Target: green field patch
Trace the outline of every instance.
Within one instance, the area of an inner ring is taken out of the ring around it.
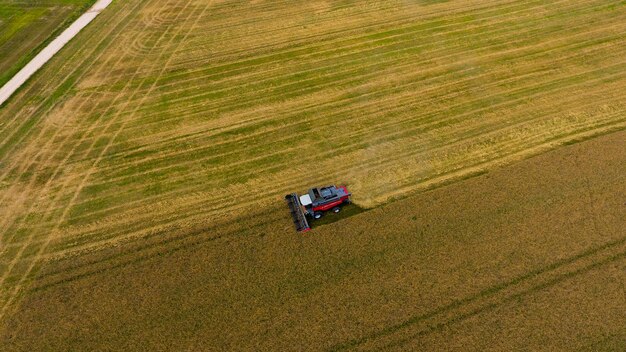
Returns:
[[[0,3],[0,61],[0,86],[7,82],[13,75],[50,42],[86,10],[96,0],[52,0],[44,2],[35,2],[31,4],[27,2],[6,3]]]

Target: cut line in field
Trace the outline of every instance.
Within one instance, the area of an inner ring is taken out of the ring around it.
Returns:
[[[101,269],[116,261],[103,254],[88,260],[93,253],[115,253],[136,263],[175,247],[203,241],[215,234],[214,245],[237,240],[237,231],[218,231],[220,224],[234,230],[238,219],[252,227],[278,223],[281,212],[273,207],[267,221],[251,214],[270,206],[286,192],[306,189],[314,184],[347,183],[357,204],[370,208],[499,167],[580,139],[625,128],[624,98],[620,93],[626,85],[623,3],[609,4],[603,1],[474,1],[425,5],[392,0],[369,4],[321,2],[298,7],[290,0],[271,2],[128,1],[110,7],[98,21],[50,62],[0,114],[0,231],[1,303],[17,303],[43,265],[73,259],[82,260],[65,274],[52,272],[46,283]],[[142,253],[133,258],[132,247]],[[273,224],[272,232],[285,229]]]

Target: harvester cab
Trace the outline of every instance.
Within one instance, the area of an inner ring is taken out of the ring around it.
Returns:
[[[338,187],[333,185],[319,188],[312,188],[305,194],[299,196],[295,193],[290,194],[285,196],[289,208],[297,231],[304,232],[311,230],[307,218],[320,219],[326,211],[331,211],[335,213],[341,212],[342,205],[349,204],[351,195],[348,191],[346,186],[340,186]]]

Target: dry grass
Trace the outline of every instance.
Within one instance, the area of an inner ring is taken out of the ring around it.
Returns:
[[[118,260],[141,261],[144,256],[191,243],[209,233],[218,242],[247,227],[267,229],[271,235],[291,236],[281,205],[283,194],[317,184],[346,182],[359,206],[369,208],[534,155],[577,140],[625,128],[625,5],[603,1],[453,1],[432,3],[399,1],[313,1],[296,7],[292,1],[133,1],[115,2],[14,99],[0,113],[0,317],[10,316],[28,287],[40,284],[34,274],[44,266],[61,267],[66,260],[80,264],[78,271],[58,272],[62,277],[94,272]]]

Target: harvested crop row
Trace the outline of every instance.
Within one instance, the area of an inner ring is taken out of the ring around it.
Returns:
[[[54,350],[86,349],[142,349],[165,345],[182,350],[201,346],[205,349],[284,350],[294,346],[324,350],[439,349],[502,350],[534,349],[563,350],[623,345],[624,314],[623,273],[626,266],[623,195],[626,188],[624,169],[626,135],[623,131],[550,152],[478,177],[401,200],[314,230],[313,236],[294,237],[284,206],[276,205],[216,227],[188,231],[171,227],[152,234],[141,241],[51,259],[27,294],[25,306],[5,327],[0,338],[23,350],[39,350],[43,344]],[[98,326],[88,333],[74,326]],[[43,330],[44,339],[27,338]]]
[[[231,224],[281,200],[282,194],[318,183],[346,182],[354,192],[357,205],[374,208],[392,199],[518,160],[574,140],[625,128],[623,91],[626,87],[624,4],[601,1],[469,1],[425,5],[403,1],[359,2],[311,2],[306,6],[294,6],[294,2],[175,1],[161,2],[155,0],[118,3],[25,88],[25,92],[0,112],[0,212],[1,307],[11,307],[44,258],[53,260],[119,245],[129,248],[142,244],[146,252],[168,246],[156,235],[171,232],[173,236]],[[279,210],[268,215],[278,220]]]

